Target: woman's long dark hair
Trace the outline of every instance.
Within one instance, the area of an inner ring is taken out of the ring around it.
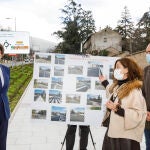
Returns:
[[[137,63],[133,60],[129,58],[120,58],[122,59],[118,59],[115,63],[114,68],[115,70],[117,62],[120,62],[123,66],[123,67],[128,69],[128,80],[131,81],[137,79],[137,80],[141,80],[142,82],[143,76],[142,70]],[[115,78],[114,81],[116,80]]]

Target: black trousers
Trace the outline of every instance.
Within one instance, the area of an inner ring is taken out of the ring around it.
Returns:
[[[4,105],[1,99],[0,102],[0,150],[6,150],[6,145],[7,133],[8,125],[8,121],[5,116]]]
[[[68,127],[66,135],[66,150],[73,150],[74,145],[75,141],[75,135],[77,126],[75,125],[68,125]],[[88,140],[89,130],[90,132],[89,126],[81,126],[80,124],[79,128],[80,132],[80,150],[87,150],[86,148],[88,144]]]

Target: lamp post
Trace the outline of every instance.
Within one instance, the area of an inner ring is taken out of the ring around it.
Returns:
[[[12,18],[8,18],[10,17],[4,19],[13,19],[14,20],[15,30],[16,32],[16,17]]]
[[[15,33],[16,31],[16,17],[12,18],[8,18],[10,17],[4,19],[13,19],[14,21],[15,29]],[[14,56],[13,55],[11,56],[12,62],[12,68],[14,64]]]

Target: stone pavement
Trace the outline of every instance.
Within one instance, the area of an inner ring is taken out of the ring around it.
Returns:
[[[67,125],[59,123],[50,124],[46,123],[33,122],[30,118],[30,108],[31,100],[32,82],[34,81],[31,81],[23,95],[18,104],[16,108],[12,114],[10,119],[8,132],[7,145],[7,150],[65,150],[65,143],[63,149],[60,148],[62,147],[61,143],[64,139],[65,134],[67,129]],[[101,150],[103,139],[105,132],[106,129],[102,127],[90,127],[95,144],[96,143],[95,148],[96,146],[96,150]],[[77,129],[76,135],[76,139],[74,147],[74,150],[78,150],[79,136],[78,131]],[[90,150],[94,150],[93,144],[92,143],[90,135],[89,137],[88,148],[86,149]],[[141,150],[145,150],[145,146],[144,139],[143,137],[143,141],[141,144]]]

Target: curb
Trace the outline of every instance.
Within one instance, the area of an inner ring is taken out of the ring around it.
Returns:
[[[12,113],[11,114],[10,118],[9,119],[9,125],[13,119],[15,114],[19,107],[21,103],[23,98],[25,95],[27,91],[30,86],[33,79],[34,78],[32,78],[29,83],[21,97],[14,109]]]

